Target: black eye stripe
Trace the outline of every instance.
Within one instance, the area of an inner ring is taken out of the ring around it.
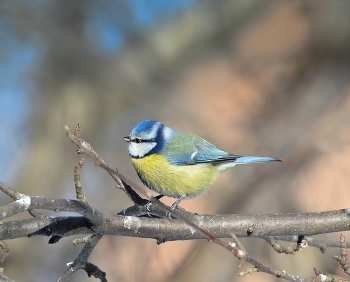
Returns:
[[[134,138],[129,141],[134,142],[137,144],[151,142],[156,142],[153,140],[147,140],[139,138]]]
[[[130,140],[132,141],[130,142],[134,142],[138,144],[142,142],[143,142],[143,140],[139,138],[134,138]]]
[[[129,141],[134,142],[138,144],[140,143],[155,142],[155,140],[153,139],[147,140],[139,138],[134,138]]]

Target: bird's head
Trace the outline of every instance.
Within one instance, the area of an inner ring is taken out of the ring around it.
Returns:
[[[145,120],[138,124],[132,131],[129,136],[124,137],[124,139],[128,144],[128,151],[130,156],[134,158],[142,158],[149,155],[156,153],[162,150],[170,139],[173,133],[172,129],[163,125],[163,124],[157,121],[151,120]]]

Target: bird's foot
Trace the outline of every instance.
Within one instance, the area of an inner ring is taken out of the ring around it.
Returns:
[[[181,197],[174,202],[171,206],[170,208],[173,212],[176,208],[183,210],[184,210],[184,209],[178,206],[181,201],[187,197],[185,196],[183,196]],[[174,218],[171,213],[167,212],[167,218],[172,219]]]
[[[144,207],[148,217],[153,217],[151,213],[151,207],[153,203],[151,202],[153,201],[148,201],[145,205]]]

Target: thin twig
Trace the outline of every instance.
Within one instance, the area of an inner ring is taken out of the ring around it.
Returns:
[[[307,247],[308,246],[307,242],[308,241],[304,239],[304,236],[298,236],[297,244],[290,247],[283,246],[282,244],[278,243],[278,242],[275,238],[271,237],[266,237],[265,239],[277,253],[293,254],[291,255],[293,255],[300,250]]]
[[[85,202],[87,201],[84,194],[83,195],[82,189],[82,185],[80,181],[80,179],[81,169],[85,161],[85,159],[83,158],[79,161],[78,165],[74,168],[74,179],[76,194],[77,200],[83,201]]]
[[[64,282],[69,281],[70,278],[80,269],[85,269],[85,270],[90,277],[92,275],[99,279],[103,282],[107,282],[106,277],[106,273],[102,271],[96,266],[90,263],[87,263],[87,260],[89,257],[94,248],[102,237],[102,235],[101,235],[96,234],[91,236],[89,242],[87,242],[82,250],[78,256],[73,263],[70,264],[69,267],[63,275],[58,281],[60,282]]]
[[[315,279],[317,280],[313,280],[311,281],[330,282],[349,282],[349,280],[347,280],[341,277],[331,274],[327,273],[317,269],[314,266],[314,272],[316,275]]]
[[[342,233],[340,236],[340,257],[335,255],[333,255],[333,258],[336,259],[343,269],[346,274],[350,275],[350,267],[347,258],[347,245],[345,239],[345,237]]]
[[[309,237],[303,237],[306,241],[308,246],[313,247],[319,248],[322,253],[325,253],[327,248],[331,248],[338,247],[338,249],[341,245],[339,241],[340,240],[325,240],[317,239]],[[282,241],[291,242],[298,242],[299,236],[297,235],[286,235],[282,236],[273,236],[274,239]],[[346,245],[349,249],[350,245],[350,242],[346,241]],[[266,240],[268,238],[266,237],[261,237]]]
[[[0,261],[1,263],[4,262],[5,259],[8,255],[10,250],[8,246],[5,242],[1,240],[0,243]]]
[[[80,138],[74,136],[71,132],[69,127],[65,125],[66,135],[72,142],[78,146],[78,152],[81,153],[83,152],[89,156],[95,163],[95,165],[99,166],[105,169],[117,183],[117,188],[122,189],[135,204],[142,205],[146,202],[132,189],[134,189],[138,191],[141,195],[143,195],[148,199],[150,198],[151,194],[140,187],[134,183],[128,180],[116,170],[111,167],[102,159],[100,155],[96,153],[92,146],[88,143]],[[80,134],[80,124],[78,124],[79,130],[79,136]],[[125,182],[129,182],[129,185]],[[133,188],[130,187],[130,184]]]

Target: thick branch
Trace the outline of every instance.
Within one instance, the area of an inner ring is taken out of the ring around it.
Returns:
[[[89,216],[89,222],[83,217],[70,218],[76,221],[72,226],[67,218],[40,217],[17,221],[4,222],[0,227],[0,239],[12,239],[27,236],[38,236],[42,235],[67,237],[72,235],[97,233],[108,235],[115,235],[148,238],[153,238],[160,242],[179,240],[205,239],[206,237],[180,220],[172,219],[154,218],[112,215],[94,209],[94,214]],[[311,213],[248,215],[194,215],[190,220],[217,238],[228,238],[232,232],[238,237],[260,237],[294,235],[302,235],[307,236],[349,230],[350,226],[350,217],[348,209],[334,211]],[[81,208],[83,203],[74,200],[48,199],[33,196],[31,207],[36,208],[48,208],[38,200],[45,199],[44,203],[65,207],[64,211],[73,211],[82,213]],[[90,218],[101,225],[91,224]],[[94,216],[100,217],[98,221]],[[55,209],[50,206],[50,210]]]

